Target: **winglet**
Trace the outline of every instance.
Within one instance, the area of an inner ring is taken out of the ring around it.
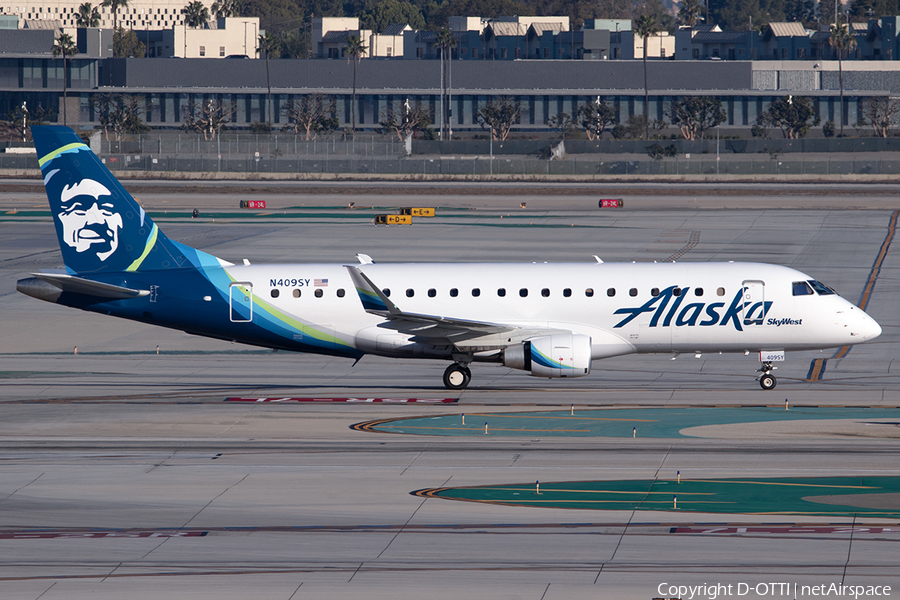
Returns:
[[[372,313],[381,314],[388,313],[392,315],[399,315],[403,313],[357,266],[345,265],[348,271],[365,310]]]

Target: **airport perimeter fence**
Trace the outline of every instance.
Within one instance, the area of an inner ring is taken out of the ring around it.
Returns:
[[[395,136],[359,133],[352,139],[337,134],[307,141],[300,135],[281,133],[264,134],[226,133],[214,140],[204,140],[202,135],[183,132],[159,132],[108,141],[96,135],[90,143],[111,170],[180,173],[210,173],[355,174],[452,176],[515,175],[764,175],[900,175],[900,152],[893,152],[900,138],[869,138],[818,140],[721,140],[717,160],[715,140],[680,141],[678,157],[653,160],[646,154],[647,141],[566,141],[566,151],[573,150],[563,160],[548,160],[539,156],[551,144],[546,140],[513,140],[502,143],[479,140],[444,142],[412,141],[413,154],[407,157],[405,145]],[[0,169],[22,170],[37,169],[35,154],[0,153]],[[605,157],[600,149],[618,154]],[[852,146],[857,151],[843,151]]]
[[[351,157],[245,158],[219,159],[215,157],[177,158],[159,158],[147,155],[113,155],[102,158],[113,172],[125,171],[183,173],[224,173],[245,174],[262,173],[303,174],[359,174],[440,176],[525,175],[743,175],[900,175],[900,160],[876,159],[854,159],[845,157],[819,158],[801,160],[737,157],[716,161],[715,156],[689,159],[639,160],[621,160],[603,161],[571,158],[551,161],[527,157],[472,157],[450,158],[396,157]],[[35,156],[0,155],[0,169],[38,169]]]
[[[287,133],[255,134],[243,133],[224,133],[214,139],[206,139],[196,133],[166,132],[128,136],[121,140],[103,139],[92,141],[92,149],[96,150],[99,141],[99,155],[120,155],[149,154],[160,158],[209,156],[227,159],[251,157],[277,158],[285,156],[394,156],[406,154],[405,146],[397,137],[377,134],[358,134],[352,138],[341,134],[317,137],[307,141],[304,136]]]

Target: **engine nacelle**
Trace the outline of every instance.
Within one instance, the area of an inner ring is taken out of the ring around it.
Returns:
[[[503,364],[508,367],[529,371],[532,376],[553,378],[572,377],[581,377],[589,374],[591,363],[591,337],[579,334],[557,334],[532,339],[523,343],[508,347],[503,350]]]

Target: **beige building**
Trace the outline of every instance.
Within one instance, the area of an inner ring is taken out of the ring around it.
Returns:
[[[229,56],[245,56],[256,59],[260,33],[258,17],[230,17],[211,20],[207,28],[190,28],[183,25],[171,27],[161,31],[151,31],[144,34],[139,31],[139,36],[147,46],[147,57],[214,58],[223,58]]]
[[[20,28],[39,28],[39,21],[58,21],[69,33],[77,27],[76,18],[78,7],[86,1],[98,8],[101,17],[100,28],[113,28],[113,15],[109,8],[100,6],[102,0],[24,0],[19,3],[0,4],[0,14],[18,16]],[[127,7],[118,9],[117,16],[119,26],[137,30],[165,29],[183,24],[183,16],[180,11],[187,4],[186,0],[130,0]],[[212,5],[211,1],[203,3],[208,7]]]

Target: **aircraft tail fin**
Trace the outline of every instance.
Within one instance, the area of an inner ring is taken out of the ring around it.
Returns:
[[[60,126],[32,126],[32,134],[66,269],[71,273],[131,272],[191,266],[192,260],[185,256],[200,252],[168,239],[165,235],[99,159],[71,128]]]

